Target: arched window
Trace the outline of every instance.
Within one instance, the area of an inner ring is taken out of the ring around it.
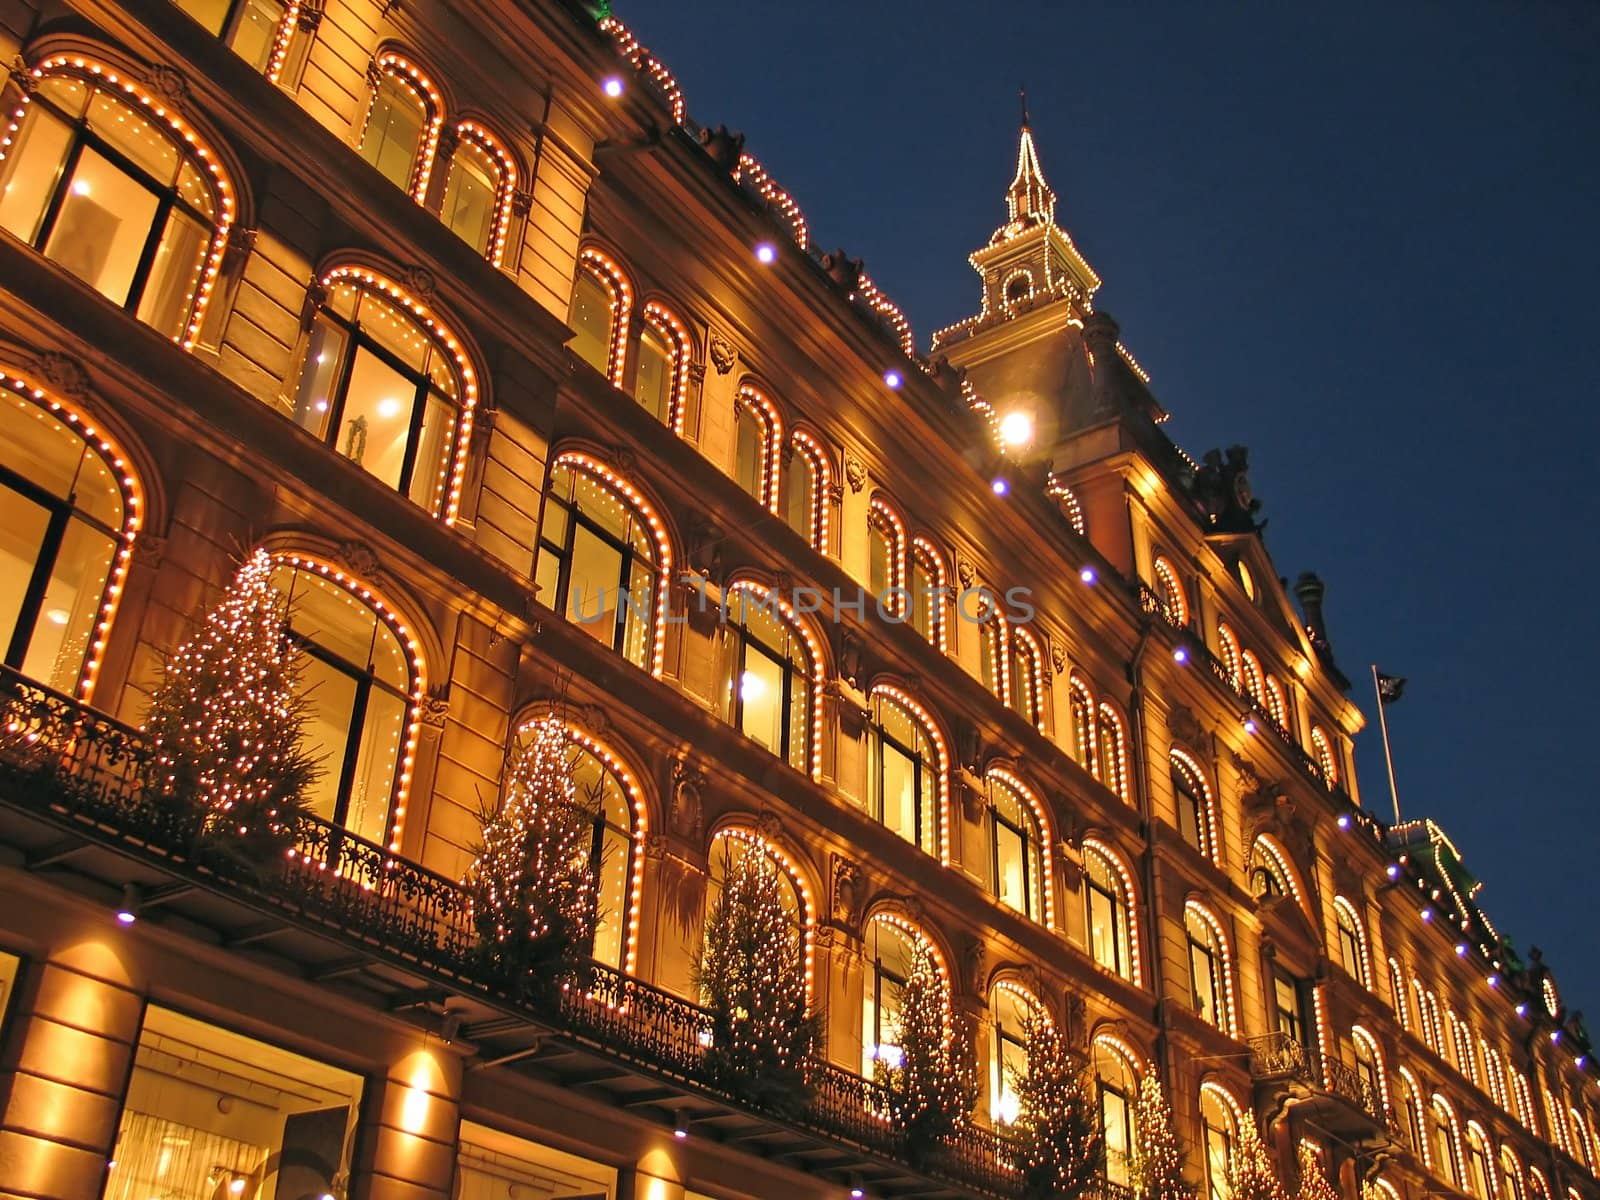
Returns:
[[[1175,568],[1165,557],[1157,557],[1154,562],[1153,571],[1156,595],[1160,606],[1160,615],[1170,624],[1181,629],[1188,626],[1190,612],[1187,599]]]
[[[1341,961],[1347,972],[1370,990],[1373,985],[1365,932],[1360,918],[1353,904],[1343,897],[1336,897],[1334,901],[1335,920]]]
[[[1431,1166],[1430,1144],[1427,1135],[1427,1125],[1420,1087],[1410,1071],[1403,1066],[1398,1068],[1396,1074],[1399,1103],[1399,1113],[1403,1129],[1413,1151],[1425,1166]]]
[[[870,815],[905,839],[932,855],[941,855],[945,759],[943,748],[924,715],[902,694],[879,686],[872,693],[869,724],[868,798]]]
[[[911,623],[922,637],[942,652],[946,647],[945,615],[947,583],[943,555],[928,539],[918,536],[912,540],[909,585],[911,608]]]
[[[1068,522],[1075,533],[1080,537],[1086,537],[1086,522],[1081,503],[1071,488],[1052,474],[1047,481],[1046,495],[1055,502],[1058,510]]]
[[[900,591],[905,585],[905,571],[907,540],[904,522],[882,496],[875,496],[871,499],[868,516],[869,559],[868,564],[868,586],[872,593],[882,601],[884,612],[897,613],[903,611],[899,601],[904,598]]]
[[[1271,674],[1265,674],[1264,679],[1264,702],[1270,717],[1279,729],[1287,729],[1289,725],[1288,714],[1288,704],[1285,691],[1279,680]]]
[[[33,67],[34,93],[25,97],[0,152],[0,226],[152,328],[188,347],[193,345],[235,214],[233,190],[216,157],[172,111],[101,65],[58,56]]]
[[[399,850],[404,800],[415,748],[417,705],[423,689],[421,664],[414,641],[399,620],[363,586],[320,564],[292,556],[278,557],[273,582],[288,600],[290,634],[305,652],[299,684],[308,707],[306,748],[322,761],[323,771],[308,792],[312,813],[371,842]]]
[[[1351,1029],[1357,1077],[1368,1102],[1367,1106],[1369,1111],[1387,1110],[1389,1106],[1388,1088],[1380,1052],[1375,1039],[1363,1028],[1356,1026]]]
[[[1217,1084],[1208,1082],[1202,1085],[1200,1093],[1200,1112],[1202,1124],[1205,1174],[1208,1200],[1231,1200],[1232,1193],[1228,1180],[1237,1134],[1237,1102]]]
[[[1286,857],[1276,843],[1267,835],[1256,837],[1249,860],[1251,889],[1255,896],[1290,896],[1299,904],[1304,905],[1303,893]]]
[[[1480,1200],[1497,1200],[1491,1168],[1491,1152],[1487,1137],[1476,1121],[1469,1121],[1466,1134],[1466,1181],[1469,1191]]]
[[[1397,1019],[1402,1029],[1412,1031],[1414,1027],[1411,1020],[1402,971],[1396,959],[1391,956],[1388,960],[1393,1007]]]
[[[618,265],[595,247],[586,247],[579,256],[568,323],[574,332],[570,347],[575,356],[602,374],[615,386],[621,387],[626,356],[626,341],[632,302],[632,288]]]
[[[635,914],[637,909],[642,861],[636,850],[643,835],[642,801],[637,784],[610,752],[585,734],[570,727],[568,731],[572,746],[570,767],[578,798],[593,815],[593,836],[589,860],[596,873],[596,918],[591,955],[600,964],[627,973],[633,971]]]
[[[800,618],[776,592],[745,580],[730,585],[730,628],[736,640],[730,689],[732,719],[741,732],[800,771],[812,774],[813,723],[820,691],[820,646],[801,623]]]
[[[1550,1191],[1542,1171],[1538,1168],[1530,1166],[1528,1172],[1528,1182],[1529,1190],[1532,1200],[1550,1200]]]
[[[948,980],[938,956],[925,936],[909,924],[886,914],[878,914],[868,924],[864,941],[865,955],[869,968],[863,981],[863,1073],[871,1079],[880,1060],[892,1068],[901,1063],[901,998],[915,955],[931,953],[948,990]]]
[[[1093,1062],[1104,1133],[1105,1172],[1107,1180],[1123,1187],[1131,1187],[1133,1163],[1137,1148],[1134,1106],[1138,1088],[1138,1079],[1131,1053],[1112,1039],[1102,1036],[1095,1039],[1092,1046]]]
[[[1094,708],[1092,695],[1085,681],[1076,671],[1069,677],[1069,704],[1071,716],[1074,755],[1079,763],[1088,770],[1092,771],[1096,768]]]
[[[1236,691],[1243,691],[1243,682],[1240,647],[1236,636],[1227,623],[1220,623],[1218,627],[1218,655],[1227,673],[1228,681]]]
[[[1203,855],[1214,858],[1214,825],[1212,796],[1198,765],[1186,752],[1174,749],[1169,754],[1170,773],[1176,808],[1177,827],[1184,841]]]
[[[22,380],[0,374],[0,648],[6,665],[56,690],[87,699],[140,521],[140,495],[121,451],[92,426]]]
[[[1498,1051],[1488,1043],[1487,1038],[1479,1038],[1487,1092],[1502,1110],[1511,1111],[1506,1090],[1504,1061]]]
[[[1339,775],[1337,760],[1326,732],[1319,726],[1313,725],[1311,732],[1311,740],[1314,758],[1323,781],[1330,787],[1338,785]]]
[[[502,264],[517,179],[516,165],[500,139],[477,122],[465,120],[457,125],[458,143],[450,161],[441,210],[441,220],[495,266]]]
[[[704,910],[709,920],[731,868],[747,855],[757,855],[769,861],[780,881],[780,902],[791,926],[799,959],[804,966],[808,996],[812,987],[813,930],[814,916],[807,892],[801,878],[788,858],[757,833],[747,829],[730,827],[718,831],[713,840],[708,863],[708,875]]]
[[[735,401],[735,482],[765,507],[774,512],[779,510],[778,459],[782,436],[781,420],[772,401],[756,388],[746,385],[741,387]]]
[[[1096,726],[1096,773],[1105,786],[1125,801],[1131,802],[1126,781],[1126,746],[1123,723],[1120,714],[1107,702],[1103,701],[1098,708]]]
[[[670,577],[670,552],[659,520],[631,486],[588,457],[571,453],[560,456],[552,467],[546,493],[534,572],[541,600],[637,666],[660,673],[660,635],[666,592],[661,580]]]
[[[1434,1172],[1458,1189],[1465,1185],[1459,1130],[1454,1111],[1444,1098],[1435,1094],[1429,1107],[1429,1125],[1430,1157]]]
[[[830,553],[830,512],[833,477],[830,456],[819,438],[807,429],[794,429],[790,434],[791,456],[785,467],[783,486],[783,511],[786,522],[824,556]]]
[[[1475,1084],[1479,1084],[1480,1078],[1475,1055],[1475,1042],[1470,1026],[1452,1010],[1449,1014],[1449,1024],[1452,1032],[1453,1044],[1453,1058],[1460,1070]]]
[[[1048,842],[1039,804],[1015,776],[997,768],[988,772],[993,893],[1000,902],[1035,921],[1049,923],[1048,874]]]
[[[218,37],[256,71],[266,73],[278,46],[292,37],[293,29],[287,20],[291,5],[283,0],[178,0],[178,6],[201,24],[211,34]]]
[[[1527,1075],[1519,1070],[1511,1069],[1512,1088],[1515,1099],[1518,1119],[1530,1132],[1537,1134],[1536,1116]]]
[[[1510,1146],[1502,1142],[1499,1152],[1500,1177],[1504,1183],[1507,1200],[1526,1200],[1522,1168],[1515,1152]]]
[[[980,653],[980,682],[1003,704],[1008,703],[1009,689],[1007,644],[1008,640],[1007,623],[997,607],[989,598],[991,594],[986,588],[980,588],[980,595],[973,609],[973,615],[982,622]]]
[[[1259,660],[1252,650],[1242,650],[1240,657],[1242,676],[1245,694],[1252,700],[1259,704],[1264,703],[1264,690],[1263,673]]]
[[[1009,1125],[1016,1122],[1020,1114],[1020,1103],[1016,1090],[1018,1084],[1028,1077],[1027,1037],[1030,1026],[1037,1021],[1049,1024],[1048,1016],[1039,1001],[1029,991],[1008,980],[1001,980],[990,990],[989,1005],[993,1021],[995,1038],[990,1061],[990,1113],[994,1123]]]
[[[359,149],[362,157],[394,184],[420,201],[425,196],[444,117],[442,97],[435,86],[420,69],[401,55],[387,52],[374,61],[375,82]]]
[[[1436,1053],[1442,1053],[1441,1039],[1437,1023],[1437,1015],[1431,1001],[1431,997],[1419,980],[1412,979],[1412,991],[1418,1013],[1419,1032],[1425,1043]]]
[[[1572,1154],[1587,1171],[1591,1165],[1591,1157],[1586,1122],[1576,1108],[1569,1108],[1569,1116],[1571,1132],[1570,1142]]]
[[[1189,901],[1184,909],[1191,982],[1191,997],[1197,1016],[1225,1033],[1234,1034],[1230,956],[1225,935],[1215,916],[1195,901]]]
[[[1008,675],[1011,707],[1034,727],[1043,730],[1045,673],[1043,665],[1044,659],[1039,643],[1030,630],[1017,625],[1009,625],[1010,658]]]
[[[1136,957],[1136,938],[1133,914],[1131,881],[1121,864],[1097,842],[1085,841],[1083,854],[1084,866],[1083,886],[1091,955],[1097,965],[1131,982],[1139,983]]]
[[[325,297],[317,307],[296,394],[294,418],[303,428],[385,484],[405,494],[426,511],[453,521],[471,410],[476,404],[476,376],[455,338],[397,286],[362,268],[337,268],[320,281]]]
[[[632,393],[641,406],[657,420],[681,435],[684,421],[683,406],[689,367],[692,357],[692,343],[686,327],[672,312],[659,302],[652,300],[644,305]]]

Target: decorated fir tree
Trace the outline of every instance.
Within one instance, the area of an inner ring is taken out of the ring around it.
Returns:
[[[899,1063],[879,1062],[879,1079],[885,1085],[891,1120],[904,1133],[913,1162],[924,1162],[943,1139],[955,1132],[968,1117],[976,1100],[976,1075],[969,1056],[962,1051],[954,1034],[947,988],[930,947],[919,941],[913,945],[907,978],[900,992]]]
[[[1287,1200],[1285,1189],[1280,1181],[1270,1152],[1260,1137],[1254,1119],[1247,1113],[1239,1122],[1238,1139],[1228,1162],[1227,1181],[1231,1200]]]
[[[1074,1199],[1093,1193],[1103,1167],[1104,1137],[1102,1118],[1082,1062],[1071,1054],[1063,1034],[1042,1017],[1025,1022],[1027,1071],[1012,1082],[1019,1102],[1019,1117],[1013,1132],[1013,1160],[1021,1180],[1021,1195],[1029,1200]]]
[[[306,793],[321,771],[305,745],[306,701],[297,688],[301,653],[287,632],[287,601],[273,581],[273,561],[265,550],[258,550],[242,565],[218,603],[199,618],[196,629],[167,660],[144,723],[153,754],[146,782],[154,799],[195,819],[196,832],[204,851],[261,865],[280,854],[292,841],[294,819],[306,811]]]
[[[465,879],[481,962],[520,995],[549,995],[570,978],[589,953],[597,919],[597,878],[592,856],[595,812],[578,794],[570,764],[570,744],[561,719],[550,715],[531,724],[528,737],[509,764],[500,808],[484,825],[479,852]]]
[[[1309,1141],[1301,1140],[1297,1150],[1297,1165],[1299,1184],[1296,1200],[1341,1200],[1340,1194],[1331,1183],[1314,1146]]]
[[[1140,1082],[1135,1109],[1135,1126],[1138,1132],[1138,1149],[1133,1161],[1133,1184],[1141,1200],[1194,1200],[1196,1190],[1184,1180],[1182,1152],[1175,1132],[1171,1110],[1155,1072],[1151,1069],[1146,1071]]]
[[[815,1040],[818,1024],[808,1009],[804,955],[800,931],[783,905],[784,885],[775,862],[760,850],[737,841],[730,843],[727,873],[705,925],[705,949],[696,967],[696,982],[711,1016],[711,1041],[706,1051],[705,1067],[719,1085],[756,1103],[783,1111],[802,1107],[808,1097],[807,1060]]]

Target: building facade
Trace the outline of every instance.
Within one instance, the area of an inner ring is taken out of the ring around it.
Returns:
[[[799,206],[727,130],[696,127],[673,76],[612,17],[546,0],[515,6],[437,0],[19,0],[0,9],[6,128],[0,161],[0,619],[6,640],[0,755],[0,1197],[39,1200],[578,1197],[1004,1196],[1021,1024],[1040,1015],[1062,1029],[1093,1071],[1106,1129],[1105,1191],[1128,1185],[1138,1081],[1154,1072],[1172,1104],[1192,1181],[1215,1200],[1247,1116],[1293,1182],[1303,1142],[1349,1199],[1596,1200],[1600,1128],[1587,1037],[1536,952],[1519,957],[1486,920],[1455,848],[1430,822],[1387,828],[1361,806],[1351,748],[1363,720],[1333,659],[1314,576],[1285,591],[1263,546],[1242,449],[1191,459],[1160,431],[1165,415],[1112,320],[1092,306],[1099,279],[1070,239],[1024,125],[1004,223],[974,255],[980,311],[919,350],[903,317],[855,259],[816,251]],[[249,551],[269,552],[306,662],[311,737],[326,767],[295,851],[269,871],[231,875],[191,856],[135,792],[142,718],[164,662]],[[552,714],[567,727],[575,782],[595,803],[601,903],[592,988],[531,1008],[475,978],[460,885],[522,729]],[[821,1035],[815,1099],[799,1116],[739,1104],[706,1082],[695,972],[707,902],[735,848],[772,856],[787,881]],[[910,953],[931,948],[981,1085],[970,1126],[931,1160],[908,1161],[873,1099]]]

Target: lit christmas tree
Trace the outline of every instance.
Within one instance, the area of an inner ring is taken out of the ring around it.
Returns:
[[[273,560],[259,549],[241,566],[223,597],[200,619],[197,630],[168,658],[144,723],[153,751],[149,777],[150,791],[162,804],[195,811],[203,850],[258,865],[275,858],[292,843],[295,819],[306,812],[306,792],[321,772],[317,761],[305,750],[306,703],[297,688],[301,652],[287,633],[287,600],[273,582]]]
[[[913,946],[907,977],[901,992],[898,1036],[900,1053],[898,1066],[879,1060],[878,1075],[887,1092],[891,1120],[906,1135],[907,1149],[914,1162],[925,1162],[936,1146],[966,1121],[977,1098],[976,1073],[969,1056],[958,1046],[952,1026],[948,991],[931,949],[919,940]]]
[[[802,935],[784,905],[784,883],[772,858],[754,846],[730,839],[726,877],[706,923],[706,947],[696,969],[696,980],[711,1016],[711,1043],[706,1049],[705,1067],[719,1085],[765,1107],[787,1110],[802,1107],[809,1097],[806,1064],[816,1037],[818,1023],[808,1009]]]
[[[1045,1200],[1058,1197],[1073,1200],[1094,1192],[1104,1164],[1104,1132],[1102,1118],[1082,1062],[1072,1055],[1062,1033],[1044,1019],[1031,1019],[1024,1023],[1028,1069],[1012,1083],[1019,1101],[1019,1117],[1013,1132],[1013,1160],[1022,1182],[1020,1195],[1030,1200]]]
[[[1253,1117],[1245,1113],[1239,1124],[1238,1139],[1228,1163],[1227,1178],[1231,1200],[1287,1200],[1286,1193],[1280,1181],[1270,1152],[1260,1137]]]
[[[1152,1068],[1147,1070],[1140,1082],[1135,1109],[1135,1126],[1138,1132],[1138,1150],[1133,1162],[1133,1185],[1142,1200],[1194,1200],[1195,1190],[1183,1177],[1183,1157],[1174,1128],[1171,1109]]]
[[[570,745],[564,722],[552,715],[532,723],[528,738],[509,765],[500,808],[484,825],[479,853],[465,878],[481,962],[520,994],[550,996],[575,973],[590,952],[597,919],[597,873],[592,859],[595,813],[578,795],[570,764]]]
[[[1301,1140],[1297,1150],[1297,1165],[1299,1177],[1299,1189],[1295,1200],[1341,1200],[1340,1194],[1331,1183],[1315,1148],[1309,1141]]]

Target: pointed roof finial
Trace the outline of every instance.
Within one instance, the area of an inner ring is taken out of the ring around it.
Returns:
[[[1019,89],[1022,120],[1016,173],[1007,194],[1010,219],[1013,224],[1021,223],[1025,225],[1048,224],[1053,222],[1056,197],[1044,179],[1031,132],[1025,87]]]

